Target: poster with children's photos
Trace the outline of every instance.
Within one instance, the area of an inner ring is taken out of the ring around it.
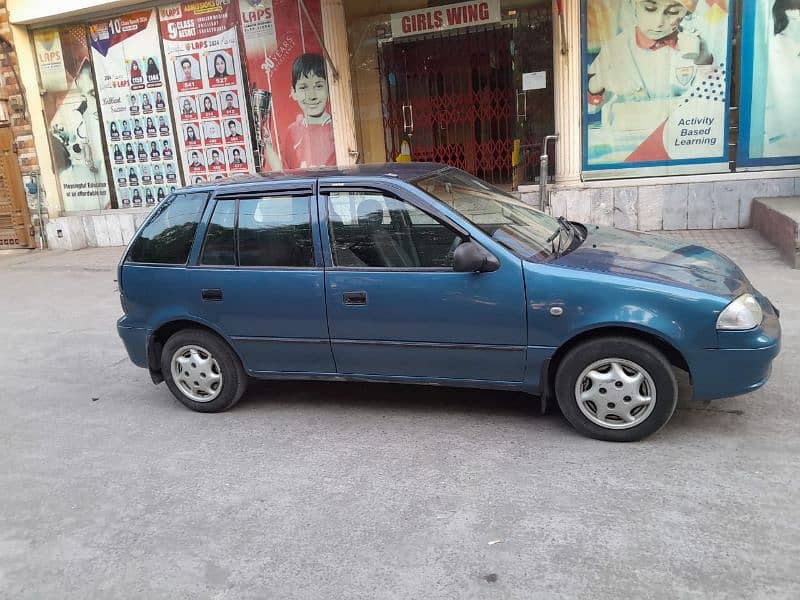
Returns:
[[[239,16],[246,54],[250,86],[261,91],[263,100],[259,107],[258,143],[263,171],[336,165],[336,157],[326,69],[322,48],[317,37],[308,32],[323,31],[320,0],[304,0],[305,10],[301,10],[300,3],[277,0],[239,0]]]
[[[158,8],[173,105],[178,113],[179,144],[188,183],[193,184],[223,178],[231,174],[253,171],[254,164],[251,151],[243,151],[251,147],[237,32],[238,6],[236,0],[209,0],[201,5],[192,1]],[[229,160],[234,146],[239,150],[240,160],[233,162]]]
[[[583,0],[584,33],[583,39],[583,178],[597,178],[723,172],[728,172],[728,119],[732,17],[727,2],[710,0]]]
[[[166,81],[159,48],[157,18],[154,9],[131,13],[89,25],[93,59],[98,84],[104,133],[110,155],[119,207],[123,208],[153,205],[169,193],[170,188],[181,185],[175,152],[175,140],[167,96]]]

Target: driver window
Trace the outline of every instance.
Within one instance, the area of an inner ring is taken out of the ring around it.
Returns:
[[[454,231],[418,208],[397,198],[378,192],[343,192],[330,192],[327,198],[329,226],[334,264],[340,267],[405,268],[452,268],[454,251],[462,240]]]

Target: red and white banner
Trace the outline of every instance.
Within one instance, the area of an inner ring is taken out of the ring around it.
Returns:
[[[392,36],[396,38],[468,27],[498,22],[502,19],[499,0],[478,0],[480,1],[467,2],[420,9],[392,14],[391,19]]]
[[[261,125],[258,129],[262,168],[266,171],[332,165],[336,164],[332,119],[328,102],[328,80],[321,44],[314,30],[322,36],[320,0],[240,0],[240,19],[251,89],[261,90],[262,103],[254,108]]]
[[[155,11],[148,9],[89,24],[89,35],[103,119],[103,127],[113,169],[115,189],[120,207],[138,206],[156,203],[179,185],[174,153],[174,140],[166,94],[166,87],[158,39],[158,26]]]
[[[174,107],[179,117],[181,135],[179,142],[188,183],[192,184],[223,177],[227,174],[254,170],[251,148],[250,133],[237,30],[238,4],[236,0],[189,1],[159,8],[161,31],[166,57],[167,70]],[[233,149],[237,150],[237,160],[232,160]]]

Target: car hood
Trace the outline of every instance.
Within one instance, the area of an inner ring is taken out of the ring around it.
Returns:
[[[579,247],[555,260],[553,264],[597,272],[601,272],[693,289],[733,299],[753,288],[739,267],[725,256],[700,246],[655,235],[591,225],[587,227],[587,238]]]

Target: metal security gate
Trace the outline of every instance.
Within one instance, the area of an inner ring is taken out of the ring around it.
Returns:
[[[32,247],[28,210],[16,153],[13,147],[13,136],[9,127],[0,127],[0,249],[21,248]]]
[[[412,160],[439,162],[455,166],[493,183],[508,184],[512,179],[512,156],[515,125],[512,48],[513,27],[504,24],[478,30],[461,30],[404,40],[394,40],[383,43],[380,51],[386,151],[390,161],[401,155],[403,140],[409,143]]]

